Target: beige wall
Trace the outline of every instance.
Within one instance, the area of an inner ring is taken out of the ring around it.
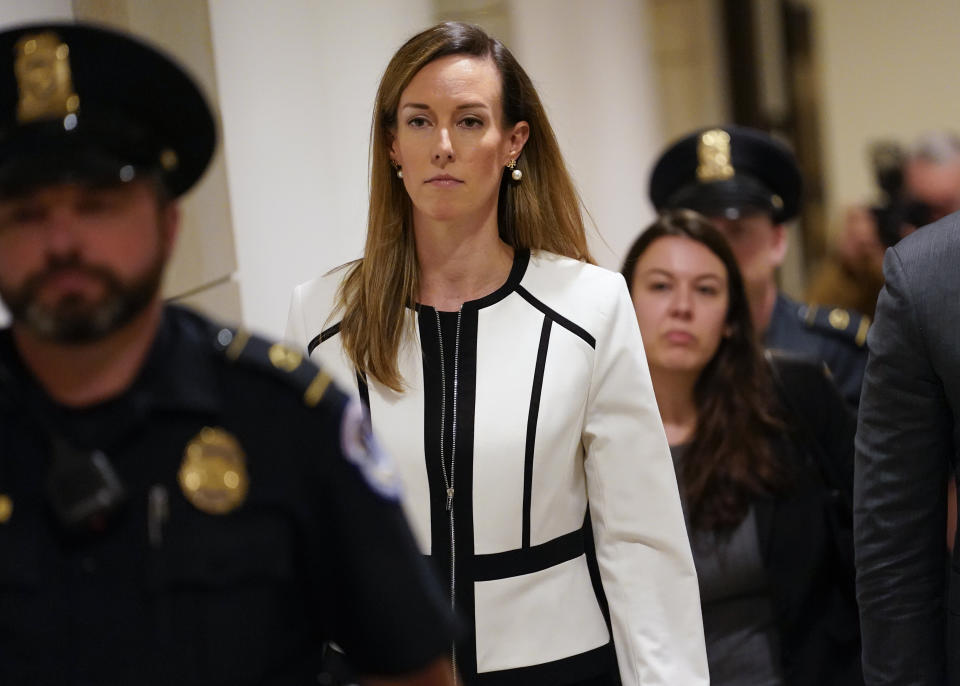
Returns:
[[[837,217],[843,205],[870,199],[873,189],[865,146],[873,139],[894,137],[906,143],[925,130],[947,128],[960,131],[960,0],[807,0],[816,11],[815,26],[822,79],[822,120],[827,206],[830,216]]]
[[[657,110],[647,2],[643,0],[527,0],[509,3],[513,40],[512,50],[537,87],[571,173],[598,231],[587,230],[591,252],[600,265],[617,271],[630,243],[655,217],[647,198],[648,175],[664,143]]]
[[[48,20],[55,21],[69,21],[72,17],[71,0],[3,0],[0,4],[0,27],[5,28],[23,23]]]
[[[209,170],[197,186],[188,193],[181,202],[183,223],[175,255],[168,268],[164,288],[166,297],[179,299],[224,320],[241,321],[240,291],[232,276],[237,271],[224,152],[220,144]],[[140,35],[161,46],[185,64],[206,94],[214,109],[218,110],[218,92],[207,0],[164,0],[160,2],[148,2],[144,0],[72,0],[73,12],[77,19],[105,22]]]
[[[717,0],[648,0],[653,67],[656,75],[656,102],[651,104],[658,109],[665,141],[673,141],[698,128],[726,123],[730,118],[721,22]]]
[[[368,141],[373,101],[381,74],[392,54],[406,39],[433,21],[433,3],[429,0],[359,0],[352,2],[330,2],[318,0],[209,0],[230,187],[244,323],[251,329],[279,338],[283,335],[293,287],[361,255],[365,235],[368,183]]]

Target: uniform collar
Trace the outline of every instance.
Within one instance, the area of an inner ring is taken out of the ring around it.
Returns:
[[[221,408],[221,399],[217,392],[219,384],[215,371],[215,358],[217,353],[214,347],[215,328],[211,323],[189,310],[178,306],[169,305],[164,308],[163,319],[153,346],[141,371],[128,393],[142,395],[151,409],[211,413],[215,413]]]
[[[213,339],[212,325],[194,313],[178,306],[165,306],[156,337],[134,382],[121,394],[94,406],[82,408],[83,412],[95,412],[108,406],[128,405],[140,412],[176,410],[190,412],[216,413],[222,404],[216,391],[218,386],[213,362],[216,352],[212,343]],[[23,363],[14,343],[11,332],[9,328],[0,331],[0,365],[4,378],[1,382],[13,404],[23,392],[42,403],[71,412],[50,398]]]

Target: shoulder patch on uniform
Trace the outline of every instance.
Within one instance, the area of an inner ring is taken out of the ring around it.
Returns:
[[[823,306],[815,304],[808,304],[797,307],[797,315],[806,328],[845,340],[858,347],[864,347],[871,322],[870,318],[855,311],[837,307]]]
[[[331,376],[308,359],[305,354],[282,343],[272,342],[241,329],[220,328],[215,337],[215,346],[230,362],[261,370],[273,376],[281,378],[302,394],[303,403],[309,407],[315,407],[321,402],[332,382]]]
[[[401,494],[400,477],[392,460],[382,449],[374,437],[369,419],[363,406],[358,400],[352,399],[345,408],[341,420],[341,449],[346,459],[356,466],[365,480],[372,489],[387,499],[398,500]]]

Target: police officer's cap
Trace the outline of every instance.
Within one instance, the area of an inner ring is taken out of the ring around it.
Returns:
[[[698,131],[672,144],[661,156],[655,166],[650,181],[650,198],[656,209],[684,208],[696,210],[709,216],[719,216],[734,219],[751,212],[768,212],[776,223],[788,221],[798,213],[801,190],[801,176],[794,156],[789,149],[763,132],[744,127],[726,126]]]
[[[80,24],[43,24],[21,26],[0,32],[0,194],[50,183],[78,181],[119,184],[143,176],[158,175],[173,198],[188,190],[204,173],[216,145],[216,129],[211,110],[197,85],[171,58],[137,39],[103,27]]]

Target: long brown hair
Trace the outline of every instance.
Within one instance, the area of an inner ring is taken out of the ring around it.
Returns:
[[[698,422],[680,467],[679,482],[689,507],[691,523],[697,529],[715,530],[733,527],[743,520],[752,497],[774,492],[784,485],[786,477],[771,440],[784,429],[770,372],[755,335],[741,275],[734,256],[723,235],[704,217],[690,210],[672,210],[664,213],[638,237],[629,250],[621,270],[632,292],[635,266],[646,249],[657,239],[669,236],[686,238],[702,244],[722,261],[728,276],[728,308],[725,320],[728,335],[723,338],[715,354],[700,374],[693,389]]]
[[[351,264],[338,292],[337,309],[343,312],[340,331],[346,352],[360,372],[399,392],[404,388],[397,361],[407,308],[415,305],[419,281],[410,199],[390,164],[389,149],[396,131],[398,105],[403,91],[423,66],[441,57],[458,54],[491,59],[501,76],[504,127],[526,120],[531,132],[516,165],[523,173],[522,183],[511,182],[508,169],[501,180],[498,205],[498,229],[501,239],[515,249],[541,249],[592,263],[580,210],[580,200],[562,158],[556,138],[532,81],[505,46],[475,25],[447,21],[422,32],[407,41],[390,60],[379,85],[371,124],[370,195],[367,235],[363,259]]]

